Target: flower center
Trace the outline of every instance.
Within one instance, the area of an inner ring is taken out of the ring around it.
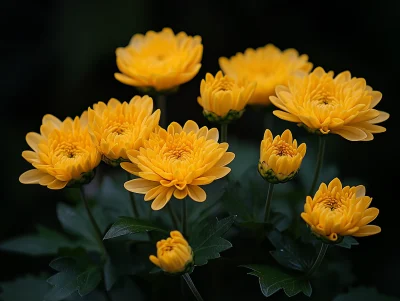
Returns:
[[[288,156],[292,157],[296,154],[295,153],[293,149],[289,144],[284,141],[279,141],[279,143],[278,144],[273,146],[274,148],[274,154],[278,156]]]
[[[338,100],[327,91],[325,90],[321,90],[323,91],[319,91],[313,98],[312,96],[312,102],[316,104],[317,106],[322,107],[328,107],[326,106],[332,107],[336,106],[338,102],[336,101]]]
[[[61,142],[57,147],[55,153],[56,156],[59,156],[69,158],[75,158],[75,157],[77,154],[78,150],[77,146],[73,143],[69,142]]]
[[[167,159],[170,160],[183,160],[187,159],[190,155],[192,151],[192,146],[190,142],[186,140],[177,139],[173,141],[168,142],[166,146],[166,150],[164,153]]]
[[[231,91],[234,87],[234,81],[228,78],[224,78],[217,82],[216,92],[217,91]]]
[[[336,199],[331,197],[328,197],[324,199],[323,198],[322,202],[326,208],[330,209],[332,211],[341,207],[341,203]]]
[[[128,129],[128,123],[126,122],[122,123],[118,122],[113,122],[115,123],[110,124],[108,128],[111,133],[116,133],[114,134],[120,135],[124,134]]]

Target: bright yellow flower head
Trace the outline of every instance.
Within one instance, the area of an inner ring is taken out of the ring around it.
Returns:
[[[150,261],[164,271],[171,274],[178,273],[183,273],[192,266],[193,262],[193,253],[191,247],[179,231],[171,231],[170,234],[171,237],[161,240],[157,242],[157,257],[153,255],[149,256]]]
[[[268,128],[264,134],[264,138],[261,143],[260,148],[260,160],[258,166],[259,174],[270,183],[283,183],[292,179],[297,173],[301,165],[303,159],[306,153],[306,144],[304,143],[298,146],[295,138],[294,141],[290,130],[286,129],[281,136],[278,135],[273,137],[271,132]]]
[[[27,142],[33,151],[22,151],[22,157],[36,168],[27,171],[20,176],[19,181],[24,184],[38,184],[46,186],[50,189],[59,189],[76,184],[89,182],[94,176],[93,170],[97,167],[100,162],[101,158],[100,154],[91,139],[87,126],[87,112],[85,111],[80,118],[76,116],[74,120],[68,117],[62,122],[57,118],[49,114],[44,116],[40,130],[40,134],[33,132],[28,133],[26,137]]]
[[[319,67],[308,75],[300,74],[291,78],[288,87],[284,86],[280,86],[276,87],[276,96],[270,97],[271,102],[280,109],[272,112],[278,117],[284,120],[295,122],[306,127],[308,131],[320,134],[326,134],[330,133],[337,134],[350,141],[368,141],[373,139],[373,134],[377,133],[386,132],[385,128],[376,124],[384,121],[389,118],[389,114],[385,112],[379,111],[373,108],[380,102],[382,96],[381,92],[373,91],[371,87],[367,86],[364,78],[352,78],[350,72],[346,71],[339,74],[334,78],[334,73],[331,71],[326,73],[323,68]]]
[[[303,71],[308,73],[312,68],[312,63],[308,62],[308,56],[304,54],[299,56],[299,53],[294,49],[287,49],[283,51],[271,44],[255,49],[248,48],[244,53],[238,53],[229,59],[222,57],[219,60],[219,64],[224,73],[232,77],[237,80],[243,80],[256,81],[257,85],[254,93],[250,99],[248,104],[266,105],[270,105],[269,97],[275,94],[275,86],[280,85],[286,85],[290,77],[294,71]]]
[[[224,76],[220,70],[215,77],[209,73],[206,74],[206,79],[201,81],[200,90],[200,97],[198,97],[198,102],[203,108],[203,114],[210,122],[229,123],[241,117],[248,102],[254,91],[256,86],[256,82],[249,83],[245,82],[241,83],[228,76]]]
[[[135,34],[132,38],[128,46],[117,48],[116,53],[117,63],[120,73],[115,73],[115,78],[122,83],[133,86],[143,88],[152,88],[158,91],[164,91],[176,88],[180,85],[189,81],[197,74],[201,66],[200,62],[202,58],[203,47],[200,36],[191,37],[182,31],[176,35],[170,28],[165,28],[160,32],[148,31],[145,35],[139,34]]]
[[[143,144],[143,140],[148,139],[150,133],[154,131],[158,124],[160,117],[160,110],[156,110],[153,114],[153,99],[147,96],[142,97],[134,96],[129,103],[125,102],[121,103],[118,100],[111,98],[107,104],[100,102],[93,105],[93,109],[89,108],[89,130],[95,144],[98,148],[102,155],[103,161],[114,166],[118,166],[121,161],[128,161],[127,150],[134,149],[139,149]]]
[[[314,197],[307,196],[304,211],[301,216],[315,234],[323,239],[334,242],[345,236],[354,236],[359,237],[372,235],[381,232],[381,228],[374,225],[367,225],[375,219],[380,211],[376,208],[368,208],[373,199],[365,195],[365,187],[361,185],[353,187],[343,187],[341,182],[337,177],[330,182],[328,186],[324,183],[321,184]]]
[[[125,162],[121,163],[121,167],[140,178],[126,182],[124,186],[128,191],[145,194],[144,201],[154,200],[151,206],[152,210],[161,210],[174,195],[178,199],[182,199],[188,196],[198,203],[206,200],[206,192],[198,185],[206,185],[225,176],[230,172],[230,168],[224,167],[234,159],[234,154],[227,151],[228,143],[218,143],[219,132],[216,128],[209,129],[205,126],[199,129],[198,125],[189,119],[182,128],[178,123],[174,122],[169,125],[167,131],[161,128],[156,133],[152,133],[149,138],[139,150],[131,150],[127,152],[128,156],[132,163]]]

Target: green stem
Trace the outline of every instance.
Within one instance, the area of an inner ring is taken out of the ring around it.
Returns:
[[[320,250],[316,259],[310,269],[306,274],[306,275],[304,276],[309,277],[318,269],[324,258],[326,252],[329,246],[328,244],[322,242]]]
[[[134,217],[139,218],[139,213],[135,200],[134,193],[129,191],[129,195],[131,203],[132,209],[133,209]],[[129,182],[132,178],[131,179],[131,175],[128,171],[126,174],[127,174],[127,179]]]
[[[170,202],[168,202],[167,205],[168,210],[170,215],[173,222],[173,225],[176,231],[177,229],[178,231],[179,227],[178,219],[174,211]]]
[[[200,294],[194,284],[189,274],[187,273],[186,273],[182,275],[183,278],[186,282],[188,286],[191,290],[197,301],[203,301],[203,300]]]
[[[310,190],[308,195],[311,196],[312,196],[316,187],[318,181],[319,175],[321,170],[324,157],[325,147],[326,143],[325,142],[325,137],[324,135],[320,135],[319,138],[319,148],[317,158],[316,168],[315,171],[314,176]]]
[[[96,238],[101,249],[102,249],[104,257],[105,256],[107,256],[107,252],[103,242],[102,235],[101,231],[92,214],[88,204],[87,200],[85,196],[83,184],[80,187],[80,194],[84,204],[90,221],[92,225],[95,230],[96,234]]]
[[[186,198],[182,200],[182,235],[186,238],[187,238],[188,232],[187,213],[187,209]]]
[[[167,125],[167,115],[166,100],[166,96],[162,94],[159,94],[156,98],[156,105],[159,110],[160,108],[161,113],[160,120],[160,126],[165,129]]]
[[[269,219],[270,210],[272,199],[273,192],[274,188],[274,184],[273,183],[269,183],[269,186],[266,201],[265,207],[264,222],[267,223]]]
[[[228,124],[224,123],[222,123],[221,126],[221,137],[220,142],[227,142],[228,140]]]

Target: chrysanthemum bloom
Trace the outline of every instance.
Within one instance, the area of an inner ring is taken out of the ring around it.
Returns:
[[[149,258],[151,262],[160,268],[164,271],[172,274],[185,272],[187,270],[192,266],[193,262],[193,254],[192,250],[190,246],[183,236],[179,231],[171,231],[169,238],[158,241],[156,245],[157,249],[157,256],[152,255],[151,254]]]
[[[373,109],[380,101],[382,97],[381,93],[377,91],[373,91],[371,87],[367,86],[364,78],[352,78],[350,72],[346,71],[339,74],[334,78],[334,74],[331,70],[327,74],[322,67],[318,67],[313,72],[308,75],[300,74],[291,78],[288,87],[284,86],[280,86],[276,87],[276,96],[270,97],[271,102],[280,109],[273,112],[275,116],[288,121],[295,122],[300,126],[304,126],[309,132],[320,134],[326,134],[330,133],[337,134],[350,141],[368,141],[373,139],[373,134],[377,133],[386,132],[385,128],[376,124],[384,121],[389,118],[389,114],[385,112]]]
[[[258,166],[259,173],[264,179],[273,184],[286,182],[292,179],[297,173],[301,165],[303,159],[306,153],[306,144],[304,143],[298,146],[296,138],[294,141],[290,130],[286,129],[281,136],[278,135],[274,138],[270,130],[268,129],[264,132],[264,137],[260,146],[260,160]]]
[[[339,242],[345,236],[352,236],[359,237],[372,235],[381,232],[381,228],[376,225],[367,225],[376,218],[379,212],[378,208],[368,208],[373,198],[365,196],[365,187],[361,185],[352,187],[347,186],[343,187],[341,182],[337,177],[330,182],[328,186],[324,183],[321,184],[314,197],[307,196],[304,211],[301,216],[306,223],[310,226],[312,231],[318,236],[327,241],[334,242]]]
[[[127,150],[134,149],[139,149],[143,144],[143,140],[148,139],[149,135],[158,125],[160,117],[160,110],[156,110],[153,114],[153,99],[147,96],[142,97],[134,96],[129,103],[125,102],[122,103],[112,97],[107,104],[100,102],[93,105],[93,109],[89,108],[89,130],[93,140],[101,153],[103,161],[114,166],[119,166],[120,162],[124,161],[128,161]]]
[[[144,201],[154,200],[151,206],[152,210],[161,210],[174,195],[177,199],[182,199],[188,196],[198,203],[206,200],[206,192],[198,185],[206,185],[225,176],[230,172],[230,168],[224,167],[234,159],[234,154],[227,151],[228,143],[218,143],[219,132],[216,128],[209,129],[205,126],[199,129],[198,125],[193,121],[189,120],[185,124],[183,128],[177,122],[172,122],[168,127],[167,131],[161,128],[156,133],[152,133],[149,138],[139,150],[129,150],[127,154],[132,163],[125,162],[121,163],[121,167],[140,178],[131,180],[125,183],[124,187],[129,191],[144,194]]]
[[[312,63],[308,62],[308,56],[304,54],[299,56],[299,53],[294,49],[287,49],[283,51],[271,44],[255,49],[248,48],[244,53],[238,53],[229,59],[222,57],[219,60],[219,64],[223,72],[237,80],[243,80],[256,81],[257,85],[255,91],[249,101],[249,104],[258,105],[270,105],[269,97],[275,94],[275,86],[280,85],[286,85],[290,77],[294,71],[303,71],[308,73],[312,68]]]
[[[80,118],[76,116],[74,120],[68,117],[63,122],[52,115],[44,115],[40,129],[40,134],[33,132],[28,133],[26,137],[26,141],[33,151],[23,151],[21,156],[35,167],[35,169],[28,170],[19,177],[19,181],[24,184],[39,184],[47,187],[51,189],[61,189],[68,185],[82,184],[90,182],[94,175],[94,170],[101,161],[101,156],[91,138],[87,126],[87,112],[85,111]]]
[[[198,97],[198,102],[203,108],[203,114],[210,122],[225,123],[229,123],[241,117],[248,102],[254,91],[256,86],[256,82],[238,82],[228,76],[224,76],[220,70],[215,77],[209,73],[206,74],[206,79],[201,81],[200,90],[200,97]]]
[[[201,66],[200,62],[202,58],[203,47],[200,36],[189,36],[185,33],[181,32],[176,35],[170,28],[165,28],[160,32],[148,31],[145,35],[137,34],[133,36],[128,46],[117,48],[116,53],[117,63],[120,73],[115,73],[115,78],[122,83],[140,88],[146,91],[153,89],[157,91],[167,91],[176,88],[180,85],[189,81],[197,74]]]

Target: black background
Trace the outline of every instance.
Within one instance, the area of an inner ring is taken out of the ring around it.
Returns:
[[[331,157],[339,167],[342,177],[358,177],[367,188],[367,195],[374,197],[373,205],[381,210],[375,223],[382,227],[382,234],[360,240],[360,245],[350,251],[359,284],[376,287],[385,294],[400,296],[398,289],[399,250],[397,246],[399,226],[399,199],[396,187],[398,179],[397,112],[400,60],[398,44],[400,24],[400,2],[394,1],[261,1],[249,0],[237,2],[233,1],[103,1],[88,0],[84,1],[3,1],[0,21],[1,33],[1,159],[2,165],[0,219],[0,240],[31,231],[36,223],[58,227],[55,215],[55,204],[64,198],[63,192],[49,190],[38,185],[24,186],[18,182],[19,175],[31,167],[20,155],[28,147],[24,139],[27,132],[38,131],[43,114],[51,113],[61,118],[78,115],[94,103],[114,97],[126,102],[137,93],[135,89],[115,80],[113,74],[118,71],[115,62],[115,48],[127,45],[133,34],[170,27],[176,32],[183,31],[191,35],[201,35],[204,47],[201,71],[192,81],[182,86],[179,93],[168,99],[168,120],[182,122],[191,119],[206,125],[196,100],[199,93],[199,85],[206,72],[216,73],[219,69],[218,58],[271,43],[282,49],[294,47],[301,53],[308,54],[313,65],[337,72],[348,70],[356,77],[364,77],[373,88],[383,93],[383,99],[377,108],[391,114],[390,119],[383,124],[387,129],[386,133],[375,135],[375,140],[368,142],[350,142],[335,137],[328,146]],[[48,264],[47,260],[36,259],[0,252],[0,281],[10,280],[27,272],[34,272]],[[249,111],[248,116],[231,128],[230,134],[244,139],[261,140],[264,130],[262,122],[251,116]],[[248,289],[254,290],[253,295],[259,294],[255,278]]]

